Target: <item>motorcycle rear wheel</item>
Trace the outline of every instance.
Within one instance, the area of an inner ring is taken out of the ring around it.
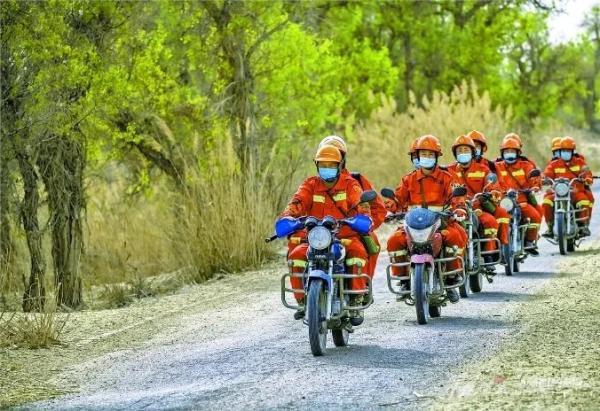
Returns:
[[[441,306],[435,306],[429,305],[429,314],[431,318],[437,318],[441,316]]]
[[[336,329],[332,329],[332,338],[335,346],[338,347],[348,346],[349,337],[349,333],[347,329],[345,328],[340,328]]]
[[[483,277],[481,273],[477,273],[477,274],[469,276],[469,286],[472,292],[477,293],[482,291],[483,281],[482,282],[482,277]]]

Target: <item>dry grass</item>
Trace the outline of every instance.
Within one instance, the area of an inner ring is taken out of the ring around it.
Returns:
[[[442,163],[454,162],[450,148],[453,140],[459,135],[474,129],[481,131],[487,136],[490,147],[489,156],[496,155],[496,149],[503,136],[509,131],[511,112],[500,107],[494,108],[487,93],[479,93],[475,84],[470,85],[463,83],[461,87],[456,87],[449,95],[436,91],[432,98],[423,102],[421,107],[413,101],[406,112],[397,113],[395,102],[390,100],[382,107],[374,112],[370,120],[363,126],[359,128],[351,139],[350,169],[359,170],[374,180],[376,185],[396,186],[401,176],[413,169],[407,154],[412,141],[419,136],[432,133],[442,141],[444,152]]]
[[[173,224],[173,215],[168,192],[160,180],[155,192],[145,195],[129,195],[123,178],[111,182],[96,180],[89,187],[89,201],[85,231],[86,251],[82,261],[82,271],[84,275],[84,283],[88,286],[123,282],[135,278],[154,276],[165,272],[174,271],[180,264],[174,257],[164,230]]]
[[[53,345],[60,344],[60,336],[68,320],[68,314],[57,314],[54,308],[47,308],[44,312],[36,313],[8,313],[4,312],[0,313],[0,347],[23,348],[35,349],[42,348],[47,348]]]
[[[237,272],[260,266],[270,256],[270,249],[263,240],[272,230],[272,224],[275,213],[273,205],[263,186],[257,181],[230,174],[216,177],[211,181],[196,185],[190,193],[182,198],[181,217],[171,233],[171,239],[175,253],[180,261],[185,263],[185,280],[193,282],[200,282],[209,278],[216,272]]]

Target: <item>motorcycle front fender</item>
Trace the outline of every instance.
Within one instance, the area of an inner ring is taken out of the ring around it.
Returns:
[[[309,272],[307,280],[307,289],[308,287],[312,281],[317,280],[322,280],[327,288],[327,290],[332,290],[333,288],[333,281],[332,277],[322,270],[313,270]]]

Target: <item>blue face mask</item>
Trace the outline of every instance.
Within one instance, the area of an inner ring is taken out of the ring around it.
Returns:
[[[318,167],[318,171],[320,178],[326,182],[331,182],[335,181],[338,175],[339,170],[336,168],[332,168]]]
[[[419,158],[416,157],[412,159],[412,163],[415,168],[415,169],[419,169],[420,167],[420,163]]]
[[[472,154],[470,153],[461,153],[456,156],[458,162],[462,164],[467,164],[471,162],[472,158]]]
[[[482,153],[482,151],[480,147],[476,147],[475,152],[475,157],[477,158],[481,157]]]
[[[572,158],[572,151],[568,150],[561,150],[560,153],[560,158],[565,161],[570,161]]]
[[[431,169],[435,166],[436,162],[436,158],[427,158],[419,157],[419,161],[420,167],[427,169]]]
[[[507,163],[511,164],[515,162],[516,162],[517,156],[515,153],[505,153],[503,154],[503,158]]]
[[[552,156],[553,159],[556,159],[560,158],[560,152],[558,149],[557,151],[553,151]]]

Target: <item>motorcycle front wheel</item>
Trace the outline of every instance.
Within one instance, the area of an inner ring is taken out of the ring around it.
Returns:
[[[326,320],[327,297],[324,287],[323,281],[319,280],[314,280],[310,283],[307,301],[307,319],[309,330],[309,340],[312,354],[315,356],[322,356],[326,348],[328,330]]]
[[[557,232],[557,239],[559,247],[559,251],[561,255],[567,255],[567,242],[565,230],[565,223],[564,218],[557,218],[557,222],[556,220],[557,226],[556,228]]]
[[[469,286],[471,291],[475,293],[481,292],[482,290],[483,283],[482,278],[483,277],[481,273],[477,273],[477,274],[469,276]]]
[[[419,324],[427,324],[429,317],[429,305],[427,291],[428,281],[427,274],[430,268],[426,268],[425,264],[415,264],[413,271],[414,299],[418,325]]]
[[[508,277],[513,275],[514,262],[515,262],[513,253],[510,244],[507,244],[502,246],[502,252],[504,257],[505,267],[505,273]]]

